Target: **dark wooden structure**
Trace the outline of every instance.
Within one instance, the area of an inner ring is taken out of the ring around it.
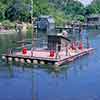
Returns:
[[[100,14],[98,15],[90,15],[86,17],[87,28],[88,27],[96,27],[96,28],[100,27]]]

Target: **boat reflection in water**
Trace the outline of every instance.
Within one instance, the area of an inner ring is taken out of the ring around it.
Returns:
[[[25,67],[29,67],[24,65],[24,70],[22,69],[23,63],[22,65],[18,63],[17,64],[12,66],[13,70],[13,73],[11,77],[8,76],[10,76],[8,68],[8,65],[4,63],[5,64],[0,63],[0,100],[32,100],[32,98],[35,98],[35,100],[89,100],[94,99],[99,100],[100,96],[100,88],[99,90],[100,84],[100,76],[99,71],[100,73],[100,66],[99,68],[100,63],[99,58],[100,60],[100,49],[99,45],[100,41],[100,35],[97,33],[93,31],[92,32],[96,34],[88,34],[91,36],[90,39],[91,45],[96,48],[95,52],[91,54],[88,55],[90,56],[85,56],[70,63],[62,66],[62,68],[56,70],[49,66],[49,68],[45,66],[45,70],[44,68],[40,68],[35,65],[34,68],[25,68]],[[12,35],[6,35],[4,36],[0,36],[0,44],[1,42],[0,50],[3,53],[6,49],[5,47],[7,46],[8,47],[12,46],[12,41],[11,43]],[[14,34],[13,37],[14,41],[16,38],[16,37]],[[43,64],[42,67],[44,67]]]

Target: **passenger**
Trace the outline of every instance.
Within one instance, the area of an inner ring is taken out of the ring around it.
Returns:
[[[31,58],[33,55],[34,48],[32,46],[31,51]]]
[[[76,50],[76,46],[75,42],[72,42],[71,46],[72,50]]]
[[[82,50],[83,48],[83,43],[81,41],[79,44],[79,49]]]
[[[68,54],[68,45],[66,45],[66,57]]]
[[[78,41],[75,41],[74,45],[75,43],[75,50],[76,48],[75,52],[78,52],[79,50],[79,45]]]
[[[62,33],[64,37],[67,37],[68,35],[67,31],[63,30]]]
[[[70,43],[67,48],[67,52],[66,50],[67,54],[67,56],[71,56],[72,51],[73,51]]]

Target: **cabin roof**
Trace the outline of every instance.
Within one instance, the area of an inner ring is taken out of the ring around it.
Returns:
[[[55,23],[55,21],[53,17],[52,16],[42,15],[37,18],[43,19],[41,18],[46,19],[48,19],[46,20],[50,23]]]
[[[92,14],[88,16],[86,17],[88,18],[100,18],[100,14]]]

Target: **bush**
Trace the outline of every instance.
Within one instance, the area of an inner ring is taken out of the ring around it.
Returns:
[[[84,22],[85,21],[85,17],[81,15],[76,15],[74,18],[75,21],[79,21]]]
[[[14,29],[15,27],[15,23],[13,22],[8,21],[10,20],[4,20],[2,23],[2,27],[3,25],[4,29]]]
[[[65,20],[65,16],[64,12],[63,12],[60,10],[58,10],[52,7],[52,8],[49,9],[49,15],[52,15],[55,19],[56,25],[59,25],[57,26],[62,25],[63,25]]]
[[[28,25],[27,30],[27,38],[31,38],[32,36],[32,26],[30,25]]]

